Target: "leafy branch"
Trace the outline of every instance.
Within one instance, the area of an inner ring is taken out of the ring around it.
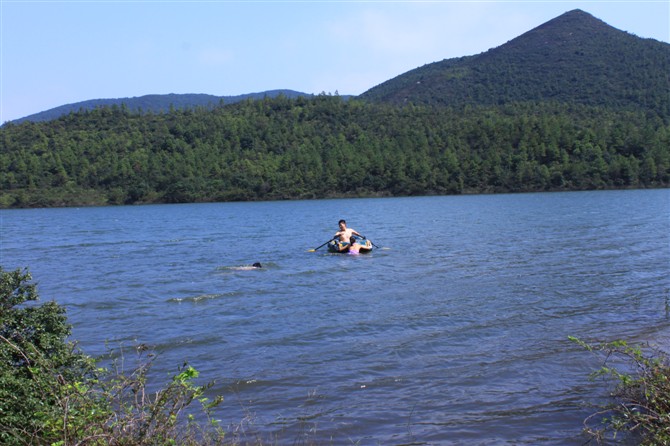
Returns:
[[[622,340],[598,344],[589,344],[573,336],[569,339],[591,352],[603,358],[602,366],[590,375],[592,379],[602,378],[613,381],[615,387],[611,395],[615,401],[605,406],[585,419],[584,423],[585,429],[600,445],[609,433],[614,437],[619,433],[629,433],[639,437],[642,445],[670,445],[670,361],[666,352],[649,346],[631,345]]]

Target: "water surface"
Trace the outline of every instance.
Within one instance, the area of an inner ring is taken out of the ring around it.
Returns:
[[[670,190],[664,190],[180,205],[65,209],[2,210],[2,264],[5,269],[29,266],[43,300],[54,299],[66,307],[75,338],[89,355],[103,355],[107,347],[146,342],[161,354],[153,373],[162,380],[186,360],[207,380],[217,380],[214,390],[227,398],[215,416],[227,424],[262,433],[276,433],[280,444],[292,444],[303,435],[329,444],[583,444],[582,421],[591,411],[583,405],[603,398],[603,384],[589,382],[587,376],[600,363],[567,340],[570,335],[597,342],[622,338],[668,344],[668,298],[670,287]],[[341,217],[384,249],[360,256],[328,254],[324,249],[307,252],[331,238]],[[262,262],[263,269],[247,268],[254,262]]]

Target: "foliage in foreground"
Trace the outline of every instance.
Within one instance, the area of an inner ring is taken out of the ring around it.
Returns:
[[[148,373],[154,357],[138,348],[138,364],[129,374],[120,369],[112,371],[96,368],[94,360],[75,349],[75,345],[66,341],[71,327],[66,323],[65,310],[52,301],[38,306],[31,303],[39,298],[29,273],[19,270],[7,272],[0,268],[0,444],[9,446],[42,445],[68,446],[73,445],[133,445],[211,445],[224,444],[224,431],[210,415],[212,409],[220,403],[220,397],[211,401],[203,395],[208,387],[194,384],[199,372],[185,364],[169,382],[157,390],[149,391]],[[191,407],[196,401],[208,422],[197,422]]]
[[[602,367],[592,374],[593,378],[604,377],[613,381],[616,387],[612,394],[614,402],[591,415],[585,421],[585,431],[592,436],[599,444],[609,437],[616,438],[618,433],[628,433],[636,436],[642,445],[670,445],[670,360],[665,352],[654,349],[644,349],[640,346],[632,346],[621,340],[608,343],[592,345],[570,336],[570,339],[590,351],[605,358]]]

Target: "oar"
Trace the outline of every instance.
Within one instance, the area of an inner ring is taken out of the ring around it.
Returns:
[[[327,244],[336,239],[334,238],[333,238],[329,240],[316,248],[308,250],[308,252],[314,252]]]
[[[391,249],[389,248],[383,248],[377,245],[371,240],[370,241],[371,245],[378,249]],[[361,235],[361,238],[365,240],[367,239],[367,237],[363,235]]]
[[[370,240],[371,245],[379,249],[383,249],[380,247]],[[367,239],[367,237],[363,235],[361,235],[361,238],[365,240]]]

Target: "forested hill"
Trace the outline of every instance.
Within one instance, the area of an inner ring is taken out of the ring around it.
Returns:
[[[599,107],[553,104],[518,104],[505,106],[452,108],[377,104],[322,95],[312,98],[278,98],[243,102],[213,109],[175,110],[159,115],[142,115],[117,107],[71,114],[49,122],[8,124],[0,128],[0,207],[29,207],[342,197],[580,190],[611,188],[669,187],[670,183],[670,125],[655,115],[639,111],[618,111]]]
[[[529,101],[550,101],[619,108],[643,109],[655,112],[667,119],[670,113],[670,44],[650,39],[643,39],[616,29],[587,13],[580,10],[572,10],[498,47],[477,55],[445,60],[420,67],[381,84],[364,93],[361,99],[398,104],[436,104],[453,106],[472,105],[495,105]]]
[[[290,90],[271,90],[267,91],[233,96],[218,96],[206,94],[153,94],[136,97],[125,98],[93,99],[60,106],[12,121],[16,124],[26,121],[38,122],[51,120],[70,113],[90,110],[101,107],[120,106],[134,112],[151,113],[162,113],[167,112],[171,109],[202,108],[211,109],[222,104],[230,104],[250,99],[252,100],[276,97],[280,95],[291,98],[300,96],[309,97],[314,95]]]

